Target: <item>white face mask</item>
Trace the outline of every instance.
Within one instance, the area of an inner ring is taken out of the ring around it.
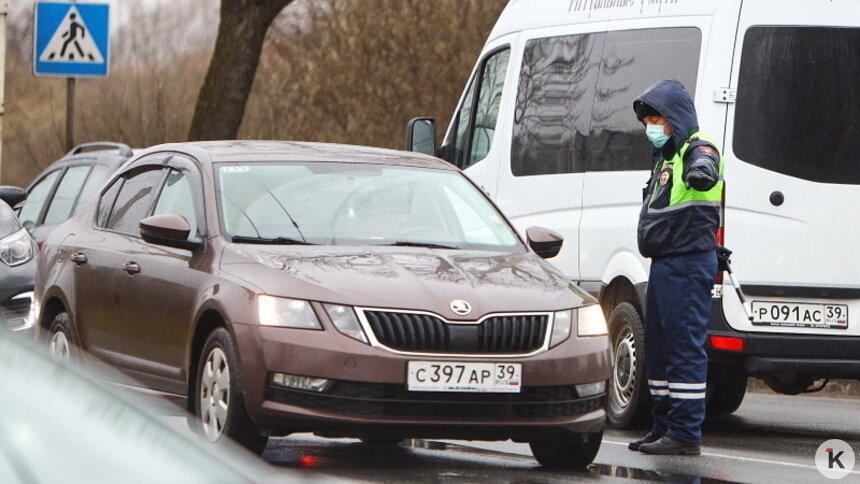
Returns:
[[[655,148],[659,149],[670,139],[670,135],[665,134],[663,125],[650,125],[650,124],[646,126],[646,136]]]

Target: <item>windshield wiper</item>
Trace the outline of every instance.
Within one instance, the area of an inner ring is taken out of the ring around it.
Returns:
[[[462,247],[433,243],[427,242],[405,241],[399,241],[388,244],[383,244],[381,245],[398,246],[403,246],[420,247],[431,248],[448,249],[457,250],[462,249]]]
[[[307,242],[303,240],[286,237],[265,238],[259,237],[234,235],[230,238],[232,242],[262,244],[295,245],[319,245],[313,243]]]

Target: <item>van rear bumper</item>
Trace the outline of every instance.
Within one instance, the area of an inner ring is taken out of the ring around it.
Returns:
[[[836,336],[772,334],[742,332],[732,329],[726,321],[722,308],[722,299],[713,297],[708,333],[709,337],[707,347],[709,360],[712,365],[741,365],[751,375],[780,372],[796,372],[807,373],[818,378],[860,378],[860,337],[844,337]],[[714,348],[709,336],[720,336],[745,339],[743,350],[737,351]]]

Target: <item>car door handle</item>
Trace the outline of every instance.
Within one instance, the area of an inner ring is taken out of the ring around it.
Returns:
[[[78,266],[87,263],[87,257],[82,253],[78,252],[70,256],[70,260]]]
[[[140,267],[137,263],[131,262],[126,262],[123,267],[123,270],[130,274],[130,275],[138,273],[141,271]]]

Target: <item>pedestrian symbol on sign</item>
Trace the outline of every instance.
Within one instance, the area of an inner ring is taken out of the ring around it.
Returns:
[[[72,7],[55,31],[46,47],[39,58],[39,62],[61,62],[94,63],[99,64],[104,63],[104,58],[92,37],[89,33],[83,19],[75,7]]]

